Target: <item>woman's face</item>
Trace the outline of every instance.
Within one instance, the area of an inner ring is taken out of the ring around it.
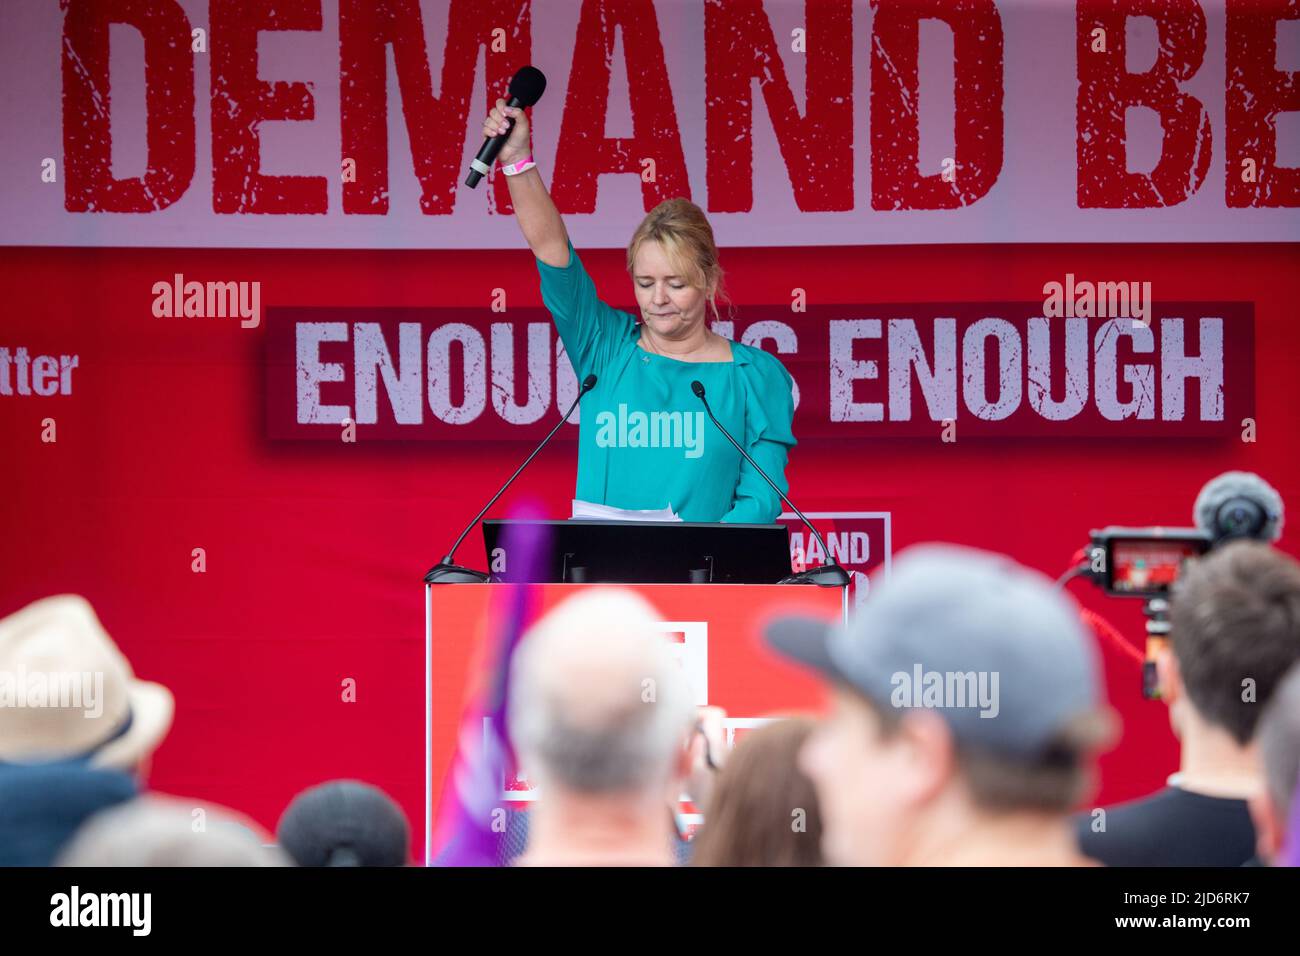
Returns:
[[[672,266],[661,244],[654,240],[641,243],[634,260],[633,281],[643,322],[657,335],[674,340],[688,338],[704,320],[707,296],[704,290],[688,286],[684,278],[673,274]]]

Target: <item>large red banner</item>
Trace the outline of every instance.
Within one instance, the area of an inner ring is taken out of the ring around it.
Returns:
[[[477,193],[462,186],[487,110],[519,67],[532,63],[549,76],[548,92],[532,110],[535,150],[560,213],[572,216],[579,246],[621,246],[635,217],[664,199],[689,195],[711,213],[721,243],[772,246],[881,243],[1112,241],[1286,241],[1294,238],[1300,190],[1296,33],[1296,0],[819,0],[805,3],[752,0],[97,0],[8,0],[0,11],[6,43],[0,76],[1,156],[12,174],[1,187],[13,214],[0,221],[0,243],[59,245],[508,248],[518,245],[505,178],[492,175]]]
[[[273,326],[242,330],[237,321],[160,319],[149,310],[151,284],[162,274],[262,274],[289,300],[308,307],[428,309],[431,302],[471,308],[481,286],[503,282],[521,309],[539,307],[528,252],[503,253],[500,260],[440,251],[400,256],[335,251],[10,249],[0,257],[0,281],[11,291],[2,344],[52,358],[56,386],[62,355],[76,358],[65,392],[1,396],[0,612],[60,590],[87,594],[142,676],[168,683],[178,698],[176,726],[154,761],[152,782],[165,791],[228,803],[272,826],[297,789],[338,775],[372,780],[397,797],[419,829],[424,798],[421,576],[530,447],[522,441],[283,441],[267,435],[265,346]],[[922,287],[938,300],[1033,301],[1046,273],[1123,274],[1139,264],[1158,287],[1178,288],[1189,302],[1254,303],[1254,430],[1152,441],[1033,436],[970,440],[959,423],[957,437],[800,438],[787,470],[796,504],[816,517],[838,557],[854,558],[853,530],[869,533],[857,556],[873,561],[918,541],[947,540],[1004,551],[1055,577],[1095,526],[1189,523],[1192,500],[1205,480],[1230,467],[1259,471],[1289,500],[1300,500],[1295,411],[1300,405],[1299,253],[1296,246],[947,248],[942,271],[928,248],[796,249],[781,254],[782,267],[799,271],[813,297],[906,302]],[[1176,766],[1165,706],[1140,699],[1140,673],[1128,657],[1103,644],[1111,697],[1124,718],[1124,738],[1103,765],[1101,800],[1123,799],[1156,788]],[[496,517],[528,498],[553,517],[567,516],[574,486],[573,444],[548,448],[498,504]],[[771,302],[780,289],[769,250],[731,249],[739,325],[752,300]],[[1086,605],[1111,619],[1136,647],[1144,631],[1139,603],[1107,599],[1077,583],[1072,589]],[[586,255],[598,287],[617,288],[621,256],[613,251]],[[457,556],[470,566],[486,566],[477,531]],[[866,524],[854,514],[888,512],[888,536]],[[343,700],[343,681],[351,679],[356,699]],[[1289,526],[1281,545],[1296,552]]]

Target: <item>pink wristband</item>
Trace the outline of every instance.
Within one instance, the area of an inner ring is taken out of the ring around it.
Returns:
[[[501,171],[508,176],[516,175],[536,166],[530,149],[529,155],[524,159],[512,164],[500,166]]]

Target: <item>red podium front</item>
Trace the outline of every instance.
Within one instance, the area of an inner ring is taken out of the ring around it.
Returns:
[[[761,642],[761,628],[770,618],[791,612],[842,621],[847,610],[846,589],[795,585],[710,584],[538,584],[542,612],[583,589],[621,587],[637,591],[660,611],[665,639],[674,643],[698,704],[720,706],[727,712],[728,741],[777,711],[818,707],[822,699],[818,680],[780,660]],[[491,616],[510,603],[498,600],[502,590],[525,585],[471,583],[426,585],[426,834],[432,833],[432,814],[453,756],[467,691],[471,661],[498,624]],[[526,801],[533,795],[525,781],[503,781],[503,801]]]

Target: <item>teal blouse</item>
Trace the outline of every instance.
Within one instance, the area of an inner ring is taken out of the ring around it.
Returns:
[[[576,498],[625,509],[672,508],[684,521],[768,523],[775,521],[783,504],[775,492],[714,426],[690,386],[695,379],[702,383],[714,415],[787,494],[789,489],[784,475],[789,449],[794,446],[792,378],[778,358],[763,350],[733,342],[731,362],[687,362],[647,352],[638,345],[639,329],[635,316],[602,302],[570,240],[568,266],[559,269],[536,259],[543,301],[552,316],[579,383],[593,372],[599,381],[581,403]]]

